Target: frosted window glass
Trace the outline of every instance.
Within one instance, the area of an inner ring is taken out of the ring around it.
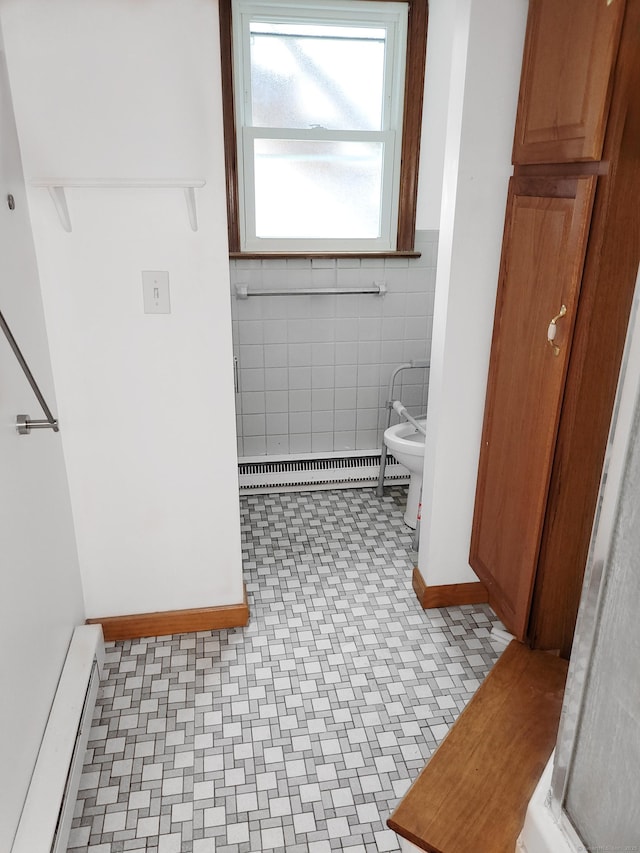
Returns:
[[[255,23],[251,23],[251,67],[252,125],[258,127],[305,128],[323,127],[327,129],[373,131],[382,130],[385,41],[385,30],[378,29],[326,26],[298,26]]]
[[[256,235],[261,238],[377,238],[380,232],[383,144],[375,142],[348,142],[257,139],[254,147]]]

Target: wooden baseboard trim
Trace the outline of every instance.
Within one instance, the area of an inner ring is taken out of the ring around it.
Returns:
[[[417,567],[413,570],[412,582],[413,588],[420,604],[425,609],[483,603],[489,602],[489,593],[482,582],[477,582],[431,586],[427,585]]]
[[[240,604],[232,605],[137,614],[130,615],[87,619],[86,624],[101,624],[105,640],[110,641],[142,638],[152,636],[158,636],[247,626],[249,619],[249,610],[245,588],[244,601]]]

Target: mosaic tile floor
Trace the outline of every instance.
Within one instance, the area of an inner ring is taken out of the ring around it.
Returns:
[[[494,614],[485,606],[422,611],[411,588],[412,533],[402,521],[406,490],[395,487],[379,500],[373,490],[339,490],[243,497],[241,501],[245,575],[252,617],[248,628],[107,644],[106,679],[100,689],[70,840],[71,853],[260,853],[265,852],[399,851],[398,837],[386,828],[386,818],[482,680],[501,649],[489,638]]]

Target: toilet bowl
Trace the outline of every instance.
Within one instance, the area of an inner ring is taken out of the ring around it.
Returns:
[[[417,525],[417,518],[422,482],[425,445],[425,436],[411,424],[407,422],[402,422],[388,428],[384,433],[384,442],[388,450],[398,462],[410,471],[410,480],[404,521],[410,528],[415,529]],[[426,419],[418,421],[422,427],[426,425]]]

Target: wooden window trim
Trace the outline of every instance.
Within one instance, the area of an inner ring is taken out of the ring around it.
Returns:
[[[428,0],[393,0],[393,2],[408,2],[408,17],[403,124],[396,252],[386,253],[387,257],[414,251],[419,164],[426,54],[428,13]],[[237,147],[233,77],[233,48],[231,0],[219,0],[220,43],[227,209],[229,255],[245,257],[257,254],[241,252],[240,242]],[[313,253],[334,258],[338,253]],[[274,257],[275,253],[264,253],[261,257]],[[355,252],[354,257],[371,254]],[[280,257],[288,255],[278,252]]]

